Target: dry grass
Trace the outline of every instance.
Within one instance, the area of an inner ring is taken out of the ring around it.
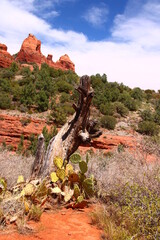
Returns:
[[[92,213],[92,221],[104,230],[105,234],[103,239],[111,240],[142,239],[148,239],[152,240],[156,239],[160,239],[160,214],[159,210],[160,198],[160,165],[159,161],[152,163],[146,163],[145,158],[145,154],[140,154],[140,152],[118,152],[118,151],[112,154],[102,155],[103,154],[96,155],[92,155],[89,165],[89,172],[93,174],[97,181],[97,195],[100,201],[100,206]],[[160,150],[155,148],[152,153],[156,151]],[[152,144],[149,148],[153,149]],[[148,147],[147,151],[151,151]]]
[[[1,150],[0,153],[0,177],[3,177],[7,179],[7,184],[8,188],[12,187],[16,184],[18,176],[21,175],[23,175],[25,180],[29,179],[30,175],[31,175],[31,171],[34,159],[32,156],[27,158],[22,156],[23,155],[18,155],[15,153],[10,152],[6,150]]]
[[[110,155],[104,155],[100,153],[97,155],[93,154],[89,163],[89,174],[93,174],[97,180],[98,188],[101,192],[105,192],[109,193],[111,191],[123,186],[127,183],[134,184],[138,184],[142,186],[146,185],[145,186],[156,191],[159,189],[160,193],[160,187],[159,183],[156,179],[160,174],[160,164],[157,162],[151,163],[147,163],[145,160],[144,155],[137,151],[133,153],[127,151],[123,152],[116,152]]]

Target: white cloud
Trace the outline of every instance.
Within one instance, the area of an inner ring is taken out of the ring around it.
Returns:
[[[58,17],[60,14],[56,11],[54,10],[43,14],[42,17],[47,19],[52,17],[53,18]]]
[[[91,24],[96,27],[101,27],[106,21],[107,23],[107,19],[109,11],[107,7],[104,5],[105,6],[98,7],[94,6],[87,10],[83,17],[85,20]]]
[[[84,34],[72,31],[66,31],[54,28],[45,21],[35,15],[32,11],[27,8],[22,8],[16,4],[16,0],[12,1],[6,0],[1,0],[0,15],[0,42],[5,43],[8,47],[8,51],[13,54],[19,51],[22,42],[28,35],[28,33],[33,33],[36,37],[42,41],[42,52],[46,55],[49,53],[53,54],[53,58],[55,62],[61,55],[67,53],[76,66],[76,72],[80,75],[86,74],[107,73],[109,81],[114,81],[121,82],[132,87],[138,86],[144,89],[160,89],[160,72],[159,68],[160,58],[160,38],[159,34],[160,30],[160,25],[158,17],[160,5],[157,1],[148,0],[146,4],[142,4],[132,15],[128,14],[129,8],[125,11],[124,15],[120,15],[116,17],[114,28],[112,30],[113,39],[94,42],[89,41]],[[36,5],[31,5],[34,1],[30,0],[30,9]],[[24,2],[29,2],[25,0]]]
[[[127,10],[124,15],[118,15],[115,20],[115,25],[113,29],[112,36],[121,40],[125,41],[134,42],[145,48],[152,48],[156,50],[160,50],[160,17],[159,19],[160,11],[160,4],[156,1],[150,2],[152,1],[148,0],[146,4],[142,5],[139,8],[137,12],[132,16],[127,12],[131,13],[130,12],[131,5],[129,10],[127,6]]]

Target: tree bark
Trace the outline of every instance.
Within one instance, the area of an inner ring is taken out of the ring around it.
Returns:
[[[80,78],[80,85],[75,89],[79,92],[79,97],[78,104],[73,104],[73,108],[76,110],[70,121],[67,122],[61,129],[55,137],[50,140],[44,159],[38,152],[33,167],[32,176],[39,176],[44,177],[50,173],[53,169],[53,159],[58,156],[65,160],[68,160],[71,154],[75,152],[81,143],[90,142],[91,138],[100,136],[103,133],[100,131],[96,131],[95,128],[96,122],[89,119],[90,115],[90,107],[93,96],[93,90],[91,86],[90,78],[86,75]],[[43,151],[39,149],[39,152],[43,153]],[[39,161],[37,160],[39,155]],[[39,171],[36,170],[39,169]]]

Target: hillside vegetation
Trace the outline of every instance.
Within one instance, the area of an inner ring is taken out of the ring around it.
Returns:
[[[74,110],[71,105],[77,100],[78,94],[75,89],[79,82],[79,78],[77,74],[71,71],[65,71],[53,69],[46,64],[42,64],[40,71],[38,66],[34,64],[34,69],[32,73],[28,67],[20,69],[16,63],[12,63],[11,67],[7,69],[0,69],[0,109],[15,109],[23,112],[27,112],[31,114],[35,112],[42,112],[50,110],[48,116],[48,120],[51,124],[53,122],[58,126],[64,124],[68,116],[74,114]],[[93,103],[94,111],[92,111],[92,117],[96,118],[99,124],[103,127],[109,129],[114,129],[118,119],[121,117],[126,117],[130,111],[137,111],[141,119],[138,124],[138,127],[133,125],[133,128],[143,134],[150,135],[159,135],[160,115],[160,93],[153,90],[142,90],[139,88],[132,89],[122,84],[118,84],[117,82],[108,82],[106,74],[101,75],[97,73],[95,76],[91,76],[91,81],[95,94],[94,93]]]

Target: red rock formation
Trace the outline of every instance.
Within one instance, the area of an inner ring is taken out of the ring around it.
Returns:
[[[75,66],[68,56],[68,55],[65,54],[64,56],[60,57],[60,58],[57,62],[53,62],[52,59],[52,55],[50,54],[48,54],[47,59],[41,52],[41,41],[37,39],[34,35],[30,34],[29,34],[28,38],[25,39],[17,56],[16,59],[17,60],[24,63],[36,63],[39,67],[42,63],[46,63],[51,67],[58,69],[66,70],[70,70],[75,71]]]
[[[0,43],[0,67],[5,68],[11,67],[10,66],[13,61],[13,57],[7,52],[7,46],[3,44]]]
[[[46,126],[46,124],[45,120],[35,119],[28,119],[23,117],[0,114],[0,143],[1,145],[4,141],[7,145],[9,145],[13,146],[14,149],[17,149],[18,144],[20,143],[20,138],[22,134],[24,137],[24,145],[27,146],[28,144],[28,138],[33,134],[37,135],[41,133],[44,126]]]
[[[48,63],[50,61],[52,61],[52,57],[54,57],[50,54],[48,54],[47,59]]]
[[[26,38],[23,42],[20,50],[16,58],[16,60],[19,60],[20,62],[27,63],[35,63],[40,64],[46,62],[46,58],[45,57],[41,52],[41,42],[34,36],[35,35],[29,34],[28,38]]]
[[[16,150],[20,142],[20,138],[22,134],[24,137],[24,146],[27,147],[29,143],[28,138],[33,134],[37,135],[41,133],[44,126],[47,126],[48,129],[50,128],[46,123],[46,121],[41,119],[34,119],[30,118],[28,122],[28,119],[24,117],[7,115],[5,114],[0,114],[0,143],[1,145],[4,141],[7,145],[9,145],[13,146],[13,149]],[[80,146],[79,149],[82,154],[86,153],[87,150],[91,150],[91,149],[95,152],[100,149],[104,152],[109,152],[115,150],[120,144],[124,146],[124,149],[128,149],[129,151],[135,155],[137,152],[141,153],[146,161],[151,162],[156,162],[157,160],[157,156],[153,154],[148,154],[143,151],[141,144],[142,136],[138,135],[131,135],[125,136],[111,135],[107,132],[96,139],[93,139],[89,146],[88,145]]]
[[[2,114],[0,114],[0,143],[6,142],[7,145],[11,145],[15,148],[17,148],[18,144],[19,144],[21,135],[24,135],[25,142],[27,145],[27,140],[31,134],[33,134],[37,135],[41,133],[43,128],[46,124],[46,120],[34,119],[30,118],[27,123],[27,118]],[[94,149],[102,149],[106,151],[110,151],[116,148],[120,144],[122,144],[125,148],[134,149],[137,145],[137,136],[119,136],[109,135],[109,133],[103,135],[96,139],[92,140],[91,145],[80,146],[80,150],[83,152],[87,151],[91,146]]]
[[[132,150],[138,147],[138,140],[137,136],[125,136],[109,135],[109,132],[108,134],[104,134],[99,137],[100,138],[94,139],[92,140],[91,144],[87,146],[88,145],[81,146],[80,149],[81,151],[85,152],[89,149],[91,148],[96,150],[97,149],[101,149],[107,151],[111,151],[117,148],[119,146],[117,145],[122,145],[125,149],[127,148]]]
[[[59,61],[56,62],[56,65],[59,67],[61,67],[66,70],[71,70],[75,71],[75,66],[71,60],[70,59],[68,55],[66,53],[65,55],[60,57]]]

